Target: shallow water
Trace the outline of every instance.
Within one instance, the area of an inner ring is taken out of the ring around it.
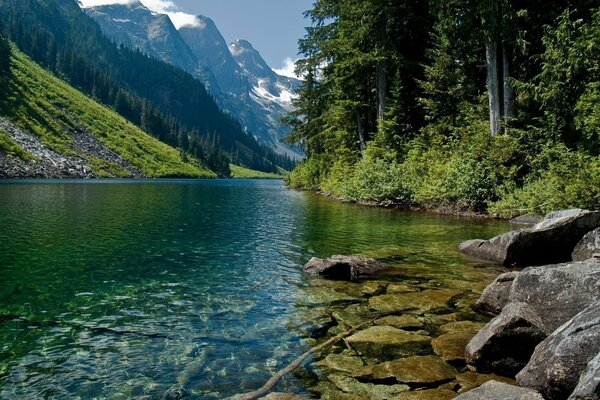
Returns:
[[[364,254],[394,263],[393,279],[423,279],[433,286],[450,282],[479,288],[494,277],[495,271],[485,272],[455,250],[460,241],[475,237],[489,237],[508,229],[504,222],[402,212],[344,204],[313,194],[287,190],[280,181],[248,180],[223,181],[161,180],[156,181],[8,182],[0,183],[0,398],[100,398],[123,399],[141,396],[157,399],[182,388],[195,399],[219,399],[261,386],[277,370],[310,347],[314,333],[303,324],[311,320],[315,310],[325,306],[317,287],[300,270],[309,257],[336,254]],[[295,374],[278,385],[277,390],[303,393],[312,382],[310,376]]]

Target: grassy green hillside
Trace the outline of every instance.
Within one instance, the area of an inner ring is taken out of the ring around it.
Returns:
[[[281,175],[272,173],[267,173],[259,171],[253,170],[243,167],[231,164],[230,163],[231,176],[232,178],[245,179],[283,179],[285,175]]]
[[[98,176],[132,176],[131,170],[124,169],[123,164],[128,164],[142,175],[150,177],[215,177],[214,173],[202,166],[193,157],[184,161],[177,150],[157,140],[130,123],[110,109],[99,104],[42,68],[17,49],[13,49],[12,76],[9,81],[7,91],[0,96],[0,115],[37,139],[49,150],[68,157],[77,157]],[[2,132],[0,139],[3,148],[11,150],[5,152],[26,161],[36,157],[31,156],[26,149],[22,149],[6,132]],[[76,139],[82,137],[88,138],[84,144]],[[119,165],[113,158],[117,158],[125,161]]]

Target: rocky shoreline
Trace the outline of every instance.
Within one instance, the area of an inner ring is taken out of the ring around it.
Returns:
[[[320,288],[321,301],[332,306],[331,321],[324,315],[312,322],[327,326],[326,338],[362,324],[366,326],[334,346],[305,368],[318,377],[317,382],[310,390],[312,397],[331,400],[394,399],[408,400],[451,399],[509,400],[513,399],[580,400],[600,399],[600,213],[581,210],[567,210],[550,214],[530,229],[510,232],[487,241],[470,241],[460,247],[465,253],[522,270],[504,272],[485,288],[468,287],[460,281],[446,282],[444,287],[438,287],[425,280],[388,280],[378,278],[386,269],[380,262],[362,257],[335,256],[326,260],[312,259],[306,266],[307,273],[320,276],[311,283]],[[272,393],[266,399],[302,399],[295,395]],[[525,250],[529,246],[539,253],[546,241],[546,249],[537,260]],[[565,249],[570,247],[565,261]]]

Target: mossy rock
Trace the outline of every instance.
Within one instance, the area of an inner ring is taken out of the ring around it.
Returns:
[[[370,398],[366,396],[350,393],[346,393],[340,390],[333,384],[329,382],[319,382],[316,386],[309,388],[309,391],[314,394],[318,395],[321,400],[370,400]]]
[[[333,370],[345,372],[352,373],[362,368],[364,364],[361,358],[357,356],[353,356],[342,354],[328,354],[324,359],[320,361],[315,363],[315,365],[327,368]]]
[[[418,289],[412,286],[411,286],[404,284],[396,283],[392,283],[387,286],[386,294],[405,293],[409,293],[418,291]]]
[[[468,321],[455,321],[446,324],[440,327],[440,332],[444,334],[451,333],[458,333],[462,332],[467,333],[471,333],[476,334],[486,324],[482,322]]]
[[[394,400],[449,400],[454,398],[458,396],[456,392],[446,389],[441,389],[437,388],[439,389],[420,390],[402,393]]]
[[[439,384],[453,380],[458,373],[455,368],[440,358],[435,356],[416,356],[404,358],[364,367],[355,372],[353,376],[362,381],[387,381],[392,379],[396,382],[410,384],[410,385],[421,384],[426,385]]]
[[[372,313],[366,305],[362,304],[354,304],[342,309],[338,309],[333,311],[332,315],[335,320],[341,325],[342,324],[351,327],[355,327],[364,323],[372,319]]]
[[[376,296],[369,299],[369,307],[374,310],[381,312],[396,313],[411,310],[418,310],[421,312],[436,312],[449,309],[450,300],[462,293],[458,291],[446,289],[433,290],[429,289],[418,292],[402,293],[396,293]]]
[[[396,399],[399,394],[410,389],[408,385],[403,385],[399,384],[395,385],[390,385],[367,383],[363,383],[354,378],[340,374],[331,374],[328,378],[337,388],[344,392],[364,396],[372,400],[389,400]]]
[[[391,316],[386,316],[375,321],[375,324],[381,326],[389,326],[401,329],[404,328],[419,328],[423,326],[422,322],[414,316],[410,315],[403,315],[399,316],[393,315],[389,315]]]
[[[400,357],[429,354],[431,351],[431,337],[409,332],[388,326],[374,326],[359,332],[347,338],[346,343],[361,355],[379,358],[383,360],[388,360]]]
[[[514,385],[519,386],[515,380],[493,374],[480,374],[471,371],[467,371],[456,376],[459,386],[458,393],[464,393],[476,388],[480,386],[489,381],[493,380]]]
[[[385,293],[388,283],[381,281],[367,281],[362,284],[360,290],[363,295],[370,296],[376,295],[380,294]]]
[[[304,290],[306,295],[304,299],[299,302],[299,305],[333,305],[342,303],[359,302],[360,298],[355,297],[346,293],[327,287],[320,286],[322,287],[311,287]]]
[[[448,333],[440,336],[432,340],[431,344],[435,353],[443,359],[450,362],[465,360],[465,348],[476,333],[470,332],[456,332],[454,333]]]

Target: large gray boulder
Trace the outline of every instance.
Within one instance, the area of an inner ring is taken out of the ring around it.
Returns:
[[[587,233],[576,246],[572,253],[572,257],[573,261],[583,261],[593,257],[595,253],[596,254],[600,254],[600,227],[594,230]]]
[[[468,392],[462,394],[454,398],[456,400],[544,400],[544,398],[538,393],[533,390],[512,385],[492,380],[485,383],[479,387]]]
[[[507,266],[533,266],[571,261],[571,254],[576,245],[586,233],[600,226],[600,212],[577,209],[548,213],[543,220],[529,229],[518,231],[513,231],[500,235],[488,240],[475,239],[464,242],[459,246],[459,250],[464,253],[475,257],[484,259]]]
[[[598,353],[588,364],[585,370],[580,377],[578,384],[568,400],[596,400],[600,399],[600,353]]]
[[[466,362],[475,366],[479,372],[488,373],[494,373],[506,376],[513,377],[526,365],[536,346],[547,336],[541,319],[534,309],[525,303],[509,303],[498,316],[493,319],[476,334],[467,345],[465,351]]]
[[[304,267],[304,272],[330,279],[341,280],[353,280],[363,276],[373,275],[389,267],[388,265],[370,258],[359,256],[335,255],[325,259],[321,259],[314,257],[307,262]]]
[[[534,309],[541,318],[548,333],[550,333],[566,322],[578,313],[600,298],[600,259],[592,259],[584,261],[539,267],[527,268],[517,275],[510,288],[509,301],[514,302],[525,302]]]
[[[516,271],[511,271],[500,275],[489,285],[484,290],[475,305],[476,310],[486,313],[496,315],[500,312],[509,301],[509,296],[513,281],[517,276],[520,273]]]
[[[597,301],[581,312],[559,328],[537,346],[528,364],[516,377],[520,385],[534,389],[540,392],[549,400],[565,399],[572,393],[578,384],[581,375],[591,361],[600,351],[600,301]]]

